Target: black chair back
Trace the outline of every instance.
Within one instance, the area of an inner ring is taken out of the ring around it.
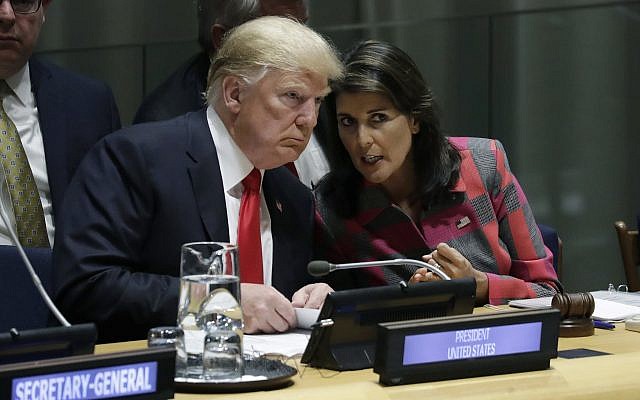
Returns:
[[[51,314],[35,286],[27,269],[17,250],[14,246],[6,246],[0,245],[0,332],[6,332],[12,328],[21,330],[47,327]],[[52,270],[51,257],[52,250],[48,248],[26,248],[25,251],[47,292],[51,293]]]
[[[553,227],[546,225],[542,224],[538,224],[538,227],[541,233],[543,241],[546,247],[552,252],[553,256],[553,265],[557,275],[560,280],[560,276],[562,264],[562,242],[557,232]]]

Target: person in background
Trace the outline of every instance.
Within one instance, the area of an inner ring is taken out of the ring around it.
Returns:
[[[72,321],[94,321],[98,327],[100,341],[110,341],[143,338],[151,326],[175,325],[178,307],[180,248],[186,242],[211,241],[238,243],[241,269],[241,302],[246,333],[286,331],[296,325],[294,307],[319,308],[331,288],[325,284],[313,281],[305,269],[310,260],[313,223],[312,193],[282,165],[297,158],[307,143],[317,119],[319,104],[329,91],[329,80],[341,77],[342,66],[334,49],[318,34],[294,20],[271,16],[252,20],[230,31],[212,63],[208,78],[207,108],[166,121],[134,125],[106,137],[88,154],[70,186],[57,239],[60,244],[54,252],[54,284],[58,304]],[[255,224],[246,223],[245,199],[252,199]],[[254,257],[244,257],[252,250],[257,250]]]
[[[220,46],[224,35],[227,31],[243,23],[261,16],[271,15],[290,16],[303,23],[308,20],[307,10],[303,0],[196,0],[198,23],[198,41],[202,50],[189,59],[174,72],[145,98],[136,113],[133,123],[166,120],[186,113],[204,108],[206,99],[205,93],[207,82],[207,75],[211,60]]]
[[[23,0],[19,1],[1,0],[0,6],[0,152],[2,163],[0,174],[2,187],[0,205],[24,247],[48,247],[53,245],[54,233],[66,188],[83,156],[103,136],[120,128],[120,118],[111,90],[104,84],[65,70],[32,56],[51,0]],[[0,244],[12,244],[8,228],[0,218]]]
[[[351,262],[401,258],[421,259],[440,268],[452,278],[474,277],[477,285],[477,302],[499,304],[509,299],[553,295],[561,288],[552,264],[552,255],[544,245],[524,193],[511,171],[502,145],[496,140],[466,137],[445,137],[441,130],[433,96],[416,65],[405,52],[390,44],[376,41],[367,41],[359,44],[345,56],[345,77],[334,83],[326,104],[336,131],[328,138],[330,158],[337,162],[334,170],[320,182],[316,190],[318,256],[332,262]],[[400,268],[378,268],[356,269],[334,277],[333,282],[346,286],[380,285],[406,280],[413,282],[439,279],[431,271],[404,266]]]
[[[205,91],[207,74],[210,63],[221,43],[224,36],[227,31],[247,21],[263,16],[289,16],[304,24],[308,19],[308,11],[304,0],[197,0],[198,36],[201,51],[183,64],[145,98],[139,107],[133,120],[133,124],[169,119],[205,107]],[[288,164],[288,168],[307,186],[311,187],[330,169],[321,147],[322,135],[312,135],[306,149],[294,163]]]

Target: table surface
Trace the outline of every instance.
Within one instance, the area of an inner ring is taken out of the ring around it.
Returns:
[[[568,398],[583,399],[640,399],[640,333],[624,330],[624,323],[619,323],[614,330],[596,329],[593,337],[559,338],[558,351],[583,348],[608,353],[604,355],[571,359],[558,358],[552,359],[550,368],[545,370],[397,386],[383,386],[378,383],[378,375],[371,370],[339,372],[308,367],[297,360],[289,360],[288,364],[298,368],[298,374],[292,378],[293,384],[283,389],[236,394],[209,394],[205,395],[181,393],[176,393],[175,399],[289,399],[322,400],[351,399],[355,400],[398,399],[406,400],[454,398],[458,400],[467,399],[564,399]],[[95,353],[107,353],[145,348],[145,341],[97,345]],[[486,312],[485,308],[475,312]]]

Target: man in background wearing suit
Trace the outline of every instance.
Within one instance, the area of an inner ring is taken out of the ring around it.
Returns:
[[[305,0],[197,0],[198,30],[198,38],[202,51],[183,64],[145,98],[136,113],[133,124],[168,119],[205,107],[205,91],[207,74],[211,59],[219,48],[226,31],[254,18],[271,15],[292,17],[302,23],[306,23],[308,16]],[[312,187],[330,168],[321,147],[322,137],[313,134],[306,149],[296,161],[288,166],[307,186]]]
[[[211,60],[220,46],[224,35],[227,31],[247,21],[263,16],[271,15],[288,16],[292,17],[303,23],[308,20],[307,10],[303,0],[196,0],[198,23],[198,41],[202,50],[183,64],[145,98],[136,113],[133,123],[157,121],[173,118],[191,111],[195,111],[205,107],[207,76]]]
[[[312,280],[305,268],[311,256],[313,206],[310,191],[282,165],[296,159],[305,147],[316,123],[320,102],[329,90],[329,81],[342,75],[342,67],[333,48],[314,31],[290,19],[278,17],[263,17],[239,26],[227,37],[213,61],[209,74],[208,107],[167,121],[135,125],[106,137],[88,154],[70,186],[54,255],[56,296],[63,311],[74,321],[94,321],[98,326],[100,342],[144,338],[148,329],[154,326],[175,324],[178,306],[180,246],[186,242],[213,241],[239,243],[241,278],[241,301],[246,333],[286,331],[296,325],[294,307],[319,308],[331,287]],[[255,197],[254,211],[260,212],[252,235],[247,242],[243,211],[245,195]],[[260,277],[247,279],[242,276],[249,271]],[[257,250],[256,257],[245,258],[250,250]]]
[[[9,216],[23,245],[30,247],[47,247],[53,244],[54,233],[66,188],[83,156],[102,136],[120,128],[120,119],[111,90],[106,85],[70,72],[31,57],[51,0],[31,0],[11,1],[0,1],[0,96],[2,100],[0,112],[0,154],[2,158],[2,184],[10,190],[2,190],[0,205]],[[10,244],[7,226],[0,219],[0,244]],[[32,197],[20,197],[29,192]]]

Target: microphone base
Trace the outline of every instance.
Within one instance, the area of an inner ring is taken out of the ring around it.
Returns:
[[[12,363],[31,361],[93,353],[97,337],[97,330],[95,324],[90,323],[76,325],[25,330],[12,329],[9,333],[0,333],[0,365]]]
[[[472,277],[462,279],[421,283],[404,287],[394,285],[337,291],[328,294],[318,317],[318,321],[331,320],[333,324],[318,324],[313,328],[309,342],[300,361],[311,366],[340,371],[372,368],[375,355],[378,327],[378,323],[412,320],[472,313],[475,303],[476,282]]]

